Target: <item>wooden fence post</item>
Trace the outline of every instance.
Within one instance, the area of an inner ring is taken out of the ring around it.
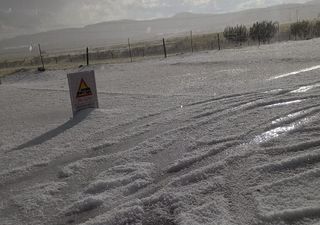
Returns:
[[[40,59],[41,59],[42,67],[43,71],[45,68],[43,58],[40,44],[38,44]]]
[[[129,54],[131,61],[132,62],[133,62],[132,55],[131,47],[130,43],[130,39],[128,37],[128,42]]]
[[[190,40],[191,44],[190,42],[191,46],[191,50],[193,54],[194,51],[193,44],[193,33],[194,32],[190,31]]]
[[[163,45],[164,53],[164,57],[167,58],[167,53],[165,40],[163,37]]]
[[[89,65],[89,49],[87,46],[86,51],[86,61],[88,67]]]

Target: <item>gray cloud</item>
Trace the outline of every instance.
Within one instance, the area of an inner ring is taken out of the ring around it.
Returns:
[[[0,7],[0,38],[9,37],[20,34],[26,34],[53,29],[74,26],[79,26],[111,20],[128,19],[148,19],[171,16],[180,12],[209,13],[218,13],[234,11],[250,8],[268,6],[276,4],[291,3],[299,3],[306,2],[306,0],[212,0],[66,0],[1,0]]]

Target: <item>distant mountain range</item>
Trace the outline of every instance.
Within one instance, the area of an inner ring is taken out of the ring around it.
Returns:
[[[266,8],[260,8],[224,14],[203,14],[181,13],[169,18],[140,21],[132,20],[126,20],[105,22],[91,25],[80,28],[73,28],[63,29],[29,35],[20,36],[0,41],[0,55],[13,54],[30,54],[30,45],[36,46],[39,42],[43,49],[49,51],[54,51],[83,48],[87,46],[92,47],[108,46],[126,43],[128,37],[133,41],[137,41],[159,39],[172,36],[185,35],[191,30],[195,33],[201,33],[222,31],[226,26],[240,24],[250,25],[254,22],[264,20],[273,20],[282,23],[287,23],[295,21],[298,19],[312,19],[320,17],[320,2],[317,0],[302,4],[290,4],[274,6]]]

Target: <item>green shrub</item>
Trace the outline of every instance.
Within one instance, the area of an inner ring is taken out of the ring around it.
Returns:
[[[238,25],[235,27],[226,27],[223,34],[226,39],[230,41],[232,41],[238,43],[246,42],[248,39],[248,32],[246,26],[242,25]]]
[[[313,29],[312,23],[306,20],[302,20],[304,21],[299,21],[292,24],[291,23],[290,30],[291,34],[296,37],[298,37],[302,39],[306,39],[311,33],[311,32]]]
[[[316,20],[312,25],[312,31],[314,36],[319,37],[320,37],[320,21],[318,20]]]
[[[259,45],[261,42],[265,43],[270,41],[275,35],[277,31],[277,24],[276,22],[268,21],[261,21],[263,22],[258,22],[254,23],[252,27],[250,29],[249,35],[252,40],[259,41]]]

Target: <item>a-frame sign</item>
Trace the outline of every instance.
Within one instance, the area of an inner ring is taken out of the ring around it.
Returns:
[[[95,75],[94,71],[83,71],[85,72],[81,72],[68,74],[68,82],[69,84],[71,101],[73,113],[74,115],[78,112],[84,109],[91,108],[97,108],[99,107],[98,102],[97,92],[95,79]]]

